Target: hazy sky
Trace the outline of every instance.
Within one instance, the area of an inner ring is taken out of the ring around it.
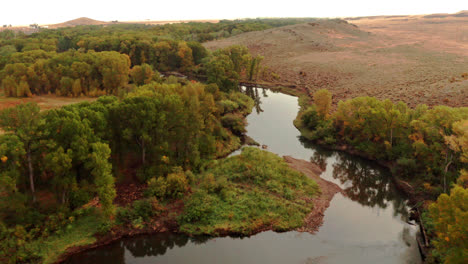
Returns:
[[[0,19],[0,25],[6,24],[21,25],[33,23],[45,24],[62,22],[80,17],[88,17],[93,19],[106,21],[115,20],[125,21],[132,20],[143,20],[147,19],[156,20],[201,19],[221,19],[267,17],[333,17],[379,15],[418,14],[443,13],[452,13],[468,9],[468,0],[318,0],[301,1],[297,0],[274,1],[236,0],[227,1],[217,0],[151,0],[77,0],[73,1],[61,0],[1,0]]]

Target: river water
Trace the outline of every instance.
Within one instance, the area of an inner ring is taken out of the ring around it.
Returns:
[[[243,238],[208,238],[204,237],[192,238],[182,235],[166,233],[148,236],[140,236],[124,239],[108,245],[73,256],[66,263],[117,263],[136,264],[163,263],[296,263],[360,263],[421,263],[416,241],[417,226],[407,223],[409,215],[406,200],[391,183],[389,172],[373,163],[344,153],[324,150],[301,139],[299,131],[292,125],[299,109],[297,97],[276,93],[266,89],[244,88],[244,90],[256,100],[256,107],[248,117],[247,134],[261,144],[268,145],[268,150],[279,155],[288,155],[298,158],[316,162],[325,170],[320,177],[338,184],[345,191],[346,195],[336,194],[325,213],[324,223],[315,234],[292,232],[277,233],[270,231]]]

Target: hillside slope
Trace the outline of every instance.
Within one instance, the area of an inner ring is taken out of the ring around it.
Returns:
[[[82,17],[80,18],[74,19],[72,20],[57,24],[48,25],[49,28],[53,28],[70,27],[85,25],[100,25],[109,24],[109,22],[100,21],[92,19],[86,17]]]
[[[264,64],[280,76],[279,80],[266,76],[266,80],[277,84],[294,86],[298,89],[312,93],[319,88],[327,88],[333,92],[335,105],[339,100],[361,96],[374,96],[380,99],[390,99],[394,101],[404,101],[411,106],[422,103],[433,105],[468,106],[468,76],[462,77],[463,73],[468,72],[468,18],[463,17],[440,19],[429,19],[421,17],[399,17],[366,18],[355,20],[350,24],[342,20],[320,20],[315,23],[302,24],[242,34],[231,38],[205,43],[206,48],[215,49],[236,44],[246,45],[252,53],[265,56]]]

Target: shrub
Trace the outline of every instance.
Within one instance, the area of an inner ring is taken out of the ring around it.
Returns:
[[[148,181],[148,187],[145,192],[146,196],[151,197],[156,197],[161,198],[165,197],[166,193],[167,185],[166,180],[162,177],[158,177],[157,179],[154,177]]]
[[[210,193],[214,193],[218,194],[226,187],[228,183],[226,178],[224,177],[219,177],[215,179],[214,175],[212,173],[208,173],[204,176],[202,184],[201,182],[201,187],[208,191]]]
[[[192,171],[188,170],[186,172],[185,170],[185,175],[188,182],[190,184],[194,183],[196,178],[194,173]]]
[[[321,120],[315,105],[311,105],[302,115],[302,117],[301,119],[304,126],[309,129],[315,129]]]
[[[87,188],[83,187],[85,188],[78,188],[70,193],[69,201],[71,209],[72,208],[78,208],[89,202],[92,197]]]
[[[148,199],[143,199],[141,200],[134,201],[132,205],[133,209],[133,218],[135,219],[140,217],[144,220],[147,220],[154,215],[153,206],[150,200]]]
[[[223,100],[219,102],[220,107],[221,107],[223,115],[224,114],[231,113],[235,111],[239,108],[239,105],[237,103],[230,100]]]
[[[151,217],[159,215],[163,210],[164,208],[161,206],[156,198],[148,198],[150,199],[145,199],[134,201],[131,207],[118,208],[116,214],[116,222],[119,224],[132,224],[136,221],[141,221],[137,219],[140,219],[143,221],[148,221]]]
[[[131,222],[133,217],[132,214],[131,209],[124,207],[118,207],[116,213],[116,222],[119,224],[127,224]]]
[[[224,127],[229,129],[235,134],[240,136],[241,135],[246,132],[245,125],[244,121],[242,117],[234,114],[228,114],[224,116],[223,116],[221,120],[222,124]]]
[[[254,102],[252,98],[245,94],[238,92],[231,92],[229,95],[229,99],[238,105],[238,109],[241,113],[245,115],[251,113],[252,109],[253,108],[255,103]]]
[[[188,198],[185,204],[184,214],[181,215],[180,220],[185,223],[204,222],[208,221],[209,216],[213,212],[215,204],[217,199],[213,196],[209,195],[207,191],[202,189],[199,189]]]
[[[112,222],[110,221],[105,221],[101,223],[98,228],[98,234],[103,235],[104,235],[110,232],[112,228]]]
[[[173,198],[180,198],[187,192],[188,188],[188,183],[184,172],[180,171],[178,172],[172,173],[167,176],[167,182],[166,197]]]

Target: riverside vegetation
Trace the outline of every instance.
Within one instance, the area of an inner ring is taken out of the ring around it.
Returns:
[[[296,23],[301,20],[253,20],[215,24],[193,23],[152,27],[143,26],[77,27],[71,29],[47,30],[29,36],[17,35],[4,30],[0,35],[0,77],[4,96],[19,97],[52,94],[60,96],[100,96],[96,101],[80,103],[42,112],[36,103],[22,104],[0,111],[0,259],[1,263],[54,263],[67,248],[96,243],[99,236],[111,235],[118,231],[150,228],[163,214],[175,221],[181,231],[190,234],[249,234],[267,229],[286,230],[302,226],[304,217],[313,206],[310,201],[319,191],[315,182],[292,170],[278,156],[256,149],[246,149],[240,156],[216,161],[240,147],[245,127],[245,116],[253,109],[254,101],[237,90],[239,80],[253,80],[260,70],[261,57],[252,57],[244,46],[235,46],[210,53],[197,41],[290,23]],[[142,186],[144,195],[123,203],[116,203],[117,186],[129,183]],[[161,76],[158,71],[177,71],[193,76],[205,82]]]
[[[249,80],[255,79],[258,73],[261,56],[251,57],[245,47],[237,46],[211,54],[199,43],[215,39],[223,38],[242,33],[310,21],[315,19],[253,19],[251,20],[223,21],[216,23],[195,23],[173,24],[158,26],[134,25],[82,26],[52,30],[43,29],[38,33],[26,35],[7,30],[0,32],[0,80],[6,96],[20,97],[51,93],[64,96],[75,96],[85,95],[96,96],[106,94],[117,94],[129,89],[132,84],[140,85],[151,81],[153,76],[157,78],[160,72],[176,71],[191,75],[201,76],[218,85],[223,91],[234,87],[241,74],[247,74]]]
[[[430,109],[424,104],[412,109],[402,102],[393,103],[389,100],[382,101],[371,97],[361,97],[339,102],[336,110],[331,114],[332,94],[326,90],[318,90],[313,97],[313,104],[309,104],[303,97],[301,101],[301,110],[294,124],[300,129],[303,137],[321,144],[358,154],[386,164],[398,178],[408,181],[414,186],[412,191],[413,195],[420,196],[421,200],[425,200],[423,218],[432,240],[433,250],[428,262],[465,263],[468,259],[468,232],[467,228],[468,224],[468,157],[468,107],[454,108],[443,106],[437,106]],[[437,198],[436,202],[429,202]]]

